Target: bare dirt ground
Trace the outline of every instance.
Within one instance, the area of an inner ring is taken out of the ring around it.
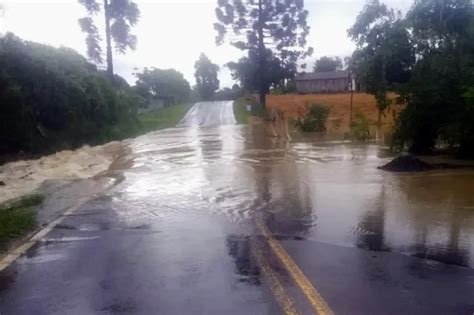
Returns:
[[[335,131],[344,133],[349,131],[350,112],[350,93],[339,93],[335,94],[311,94],[301,95],[297,94],[277,95],[267,95],[267,105],[271,109],[276,109],[285,113],[289,118],[296,119],[306,116],[307,108],[313,104],[319,104],[329,106],[331,110],[327,128],[331,131]],[[378,118],[378,112],[374,96],[364,93],[355,93],[353,97],[353,115],[358,112],[367,117],[371,125],[375,126]],[[394,123],[394,113],[396,113],[396,107],[392,106],[382,117],[382,125],[384,130],[391,130]],[[390,98],[394,99],[396,95],[391,95]]]

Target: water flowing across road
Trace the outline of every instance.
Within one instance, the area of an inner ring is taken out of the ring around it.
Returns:
[[[262,125],[236,125],[231,102],[204,102],[194,105],[178,127],[151,133],[125,142],[122,156],[114,162],[107,176],[117,179],[114,187],[86,204],[54,229],[40,244],[7,270],[0,278],[0,312],[8,314],[90,314],[101,313],[156,314],[275,314],[281,311],[251,252],[251,241],[262,238],[253,223],[261,219],[337,314],[472,314],[474,307],[474,193],[474,172],[470,170],[439,170],[416,174],[395,174],[376,169],[390,159],[385,149],[375,144],[356,145],[329,137],[294,137],[294,142],[268,137]],[[303,315],[309,313],[307,306],[299,298],[294,284],[282,268],[270,262]]]

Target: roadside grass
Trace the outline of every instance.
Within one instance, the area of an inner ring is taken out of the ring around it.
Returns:
[[[151,131],[163,129],[172,127],[176,126],[179,122],[185,115],[192,105],[193,104],[179,104],[175,105],[161,108],[148,112],[139,114],[138,119],[141,125],[139,130],[139,134],[143,134]]]
[[[16,200],[0,205],[0,249],[4,249],[8,242],[16,238],[23,236],[36,227],[36,216],[35,207],[43,202],[44,198],[42,195],[36,194],[28,195]]]
[[[233,109],[236,120],[238,124],[248,124],[250,116],[256,116],[260,117],[263,116],[263,111],[261,107],[257,104],[253,98],[240,98],[233,102]],[[250,112],[246,110],[246,105],[252,105],[252,108]]]

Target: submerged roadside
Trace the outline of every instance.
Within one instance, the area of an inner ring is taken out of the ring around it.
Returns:
[[[29,160],[20,160],[0,165],[0,255],[32,235],[33,231],[55,219],[63,211],[77,202],[78,197],[84,197],[95,192],[85,186],[94,187],[96,182],[93,178],[105,173],[124,152],[127,140],[111,142],[93,147],[87,145],[75,150],[65,150],[49,155]],[[191,106],[190,104],[181,104],[139,114],[138,118],[141,126],[140,131],[130,135],[131,138],[149,132],[175,126],[184,116]],[[79,192],[77,196],[72,195],[77,194],[71,190]]]

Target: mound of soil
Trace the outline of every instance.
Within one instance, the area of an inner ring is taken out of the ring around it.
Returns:
[[[431,170],[437,168],[436,166],[425,162],[415,157],[410,155],[402,156],[396,158],[390,162],[378,168],[384,170],[394,172],[415,172]]]

